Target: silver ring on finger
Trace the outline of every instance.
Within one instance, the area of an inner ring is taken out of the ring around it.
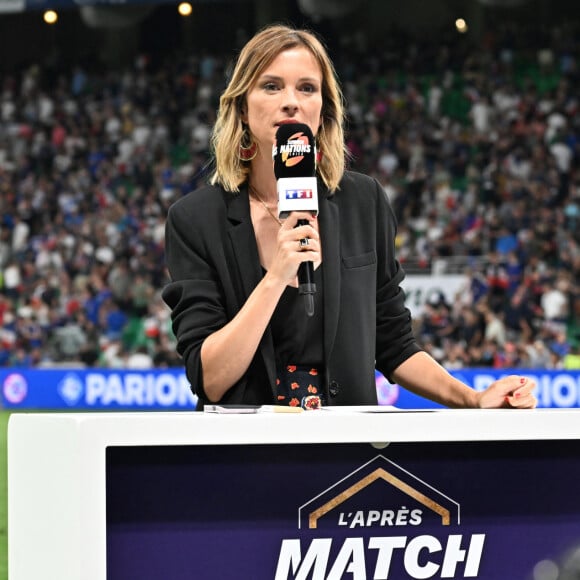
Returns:
[[[302,250],[308,246],[309,244],[309,239],[307,238],[303,238],[299,240],[298,241],[300,250]]]

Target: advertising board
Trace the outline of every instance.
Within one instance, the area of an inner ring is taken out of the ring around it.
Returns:
[[[197,398],[192,394],[189,382],[181,368],[140,371],[117,369],[33,369],[5,368],[0,370],[0,404],[5,408],[16,409],[125,410],[181,410],[190,411],[196,408]],[[536,394],[540,408],[580,408],[580,371],[572,371],[537,369],[480,369],[457,369],[449,372],[476,390],[482,390],[495,380],[509,374],[519,374],[532,378],[537,384]],[[413,394],[396,384],[389,383],[382,374],[376,371],[376,384],[379,404],[396,406],[407,409],[434,408],[439,407],[435,403]]]

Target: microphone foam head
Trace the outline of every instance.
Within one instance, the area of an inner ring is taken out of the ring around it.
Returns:
[[[287,123],[279,126],[276,135],[276,142],[273,149],[274,169],[276,179],[292,177],[310,177],[315,175],[315,150],[314,137],[312,131],[306,124],[298,123]]]

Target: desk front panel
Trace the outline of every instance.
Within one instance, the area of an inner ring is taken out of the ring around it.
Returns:
[[[484,580],[532,580],[534,568],[542,561],[559,559],[580,540],[580,440],[453,443],[393,443],[380,450],[368,444],[209,445],[111,446],[106,450],[107,544],[107,579],[112,580],[169,578],[176,580],[199,578],[204,580],[329,579],[478,578]]]

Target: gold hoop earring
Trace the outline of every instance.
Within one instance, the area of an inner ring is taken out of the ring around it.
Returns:
[[[241,161],[251,161],[256,156],[258,147],[256,142],[253,139],[248,129],[244,127],[239,148],[239,153],[238,155]]]

